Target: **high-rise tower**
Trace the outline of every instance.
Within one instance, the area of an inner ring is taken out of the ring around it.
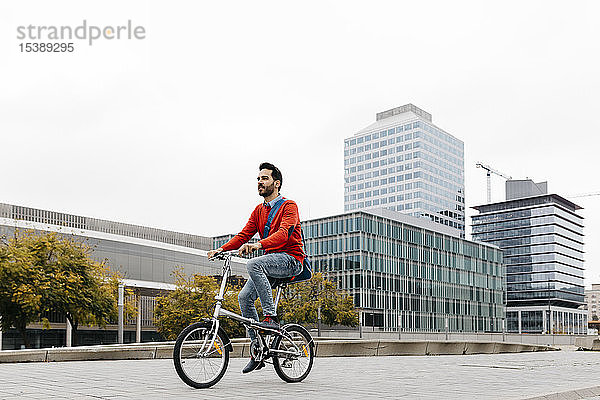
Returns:
[[[344,212],[377,208],[385,208],[419,217],[423,217],[458,230],[463,238],[465,230],[464,165],[464,143],[433,124],[431,115],[412,104],[402,106],[376,114],[376,122],[359,131],[352,137],[345,139],[344,156],[345,179]]]

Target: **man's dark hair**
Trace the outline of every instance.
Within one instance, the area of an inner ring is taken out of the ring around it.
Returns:
[[[282,181],[282,176],[281,172],[277,167],[272,164],[267,162],[262,162],[259,167],[259,171],[265,169],[270,170],[273,180],[279,180],[280,182],[279,190],[281,190],[283,179]]]

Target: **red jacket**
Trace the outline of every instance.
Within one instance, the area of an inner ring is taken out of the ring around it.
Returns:
[[[259,204],[253,211],[247,223],[240,233],[236,235],[222,247],[224,251],[234,250],[239,248],[243,244],[248,242],[258,231],[261,237],[260,243],[266,254],[273,253],[284,252],[292,256],[302,263],[305,256],[303,249],[298,208],[295,202],[291,200],[286,200],[277,212],[272,221],[268,237],[264,238],[262,237],[270,209],[263,204]]]

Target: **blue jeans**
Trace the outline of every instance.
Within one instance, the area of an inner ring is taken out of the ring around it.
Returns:
[[[249,259],[247,263],[247,270],[250,278],[240,292],[238,298],[242,316],[258,321],[258,314],[254,303],[259,297],[263,310],[263,314],[275,316],[276,312],[272,295],[272,289],[267,277],[282,278],[298,275],[302,270],[302,265],[297,259],[286,253],[273,253]],[[255,332],[251,329],[247,329],[251,340],[255,340]]]

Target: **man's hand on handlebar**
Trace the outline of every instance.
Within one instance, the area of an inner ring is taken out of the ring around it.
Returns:
[[[216,255],[222,252],[224,250],[221,248],[217,248],[219,249],[216,249],[208,251],[207,256],[208,259],[210,259]]]
[[[249,254],[253,252],[262,248],[262,246],[260,242],[256,242],[258,243],[249,244],[245,244],[241,246],[238,252],[239,255]]]

